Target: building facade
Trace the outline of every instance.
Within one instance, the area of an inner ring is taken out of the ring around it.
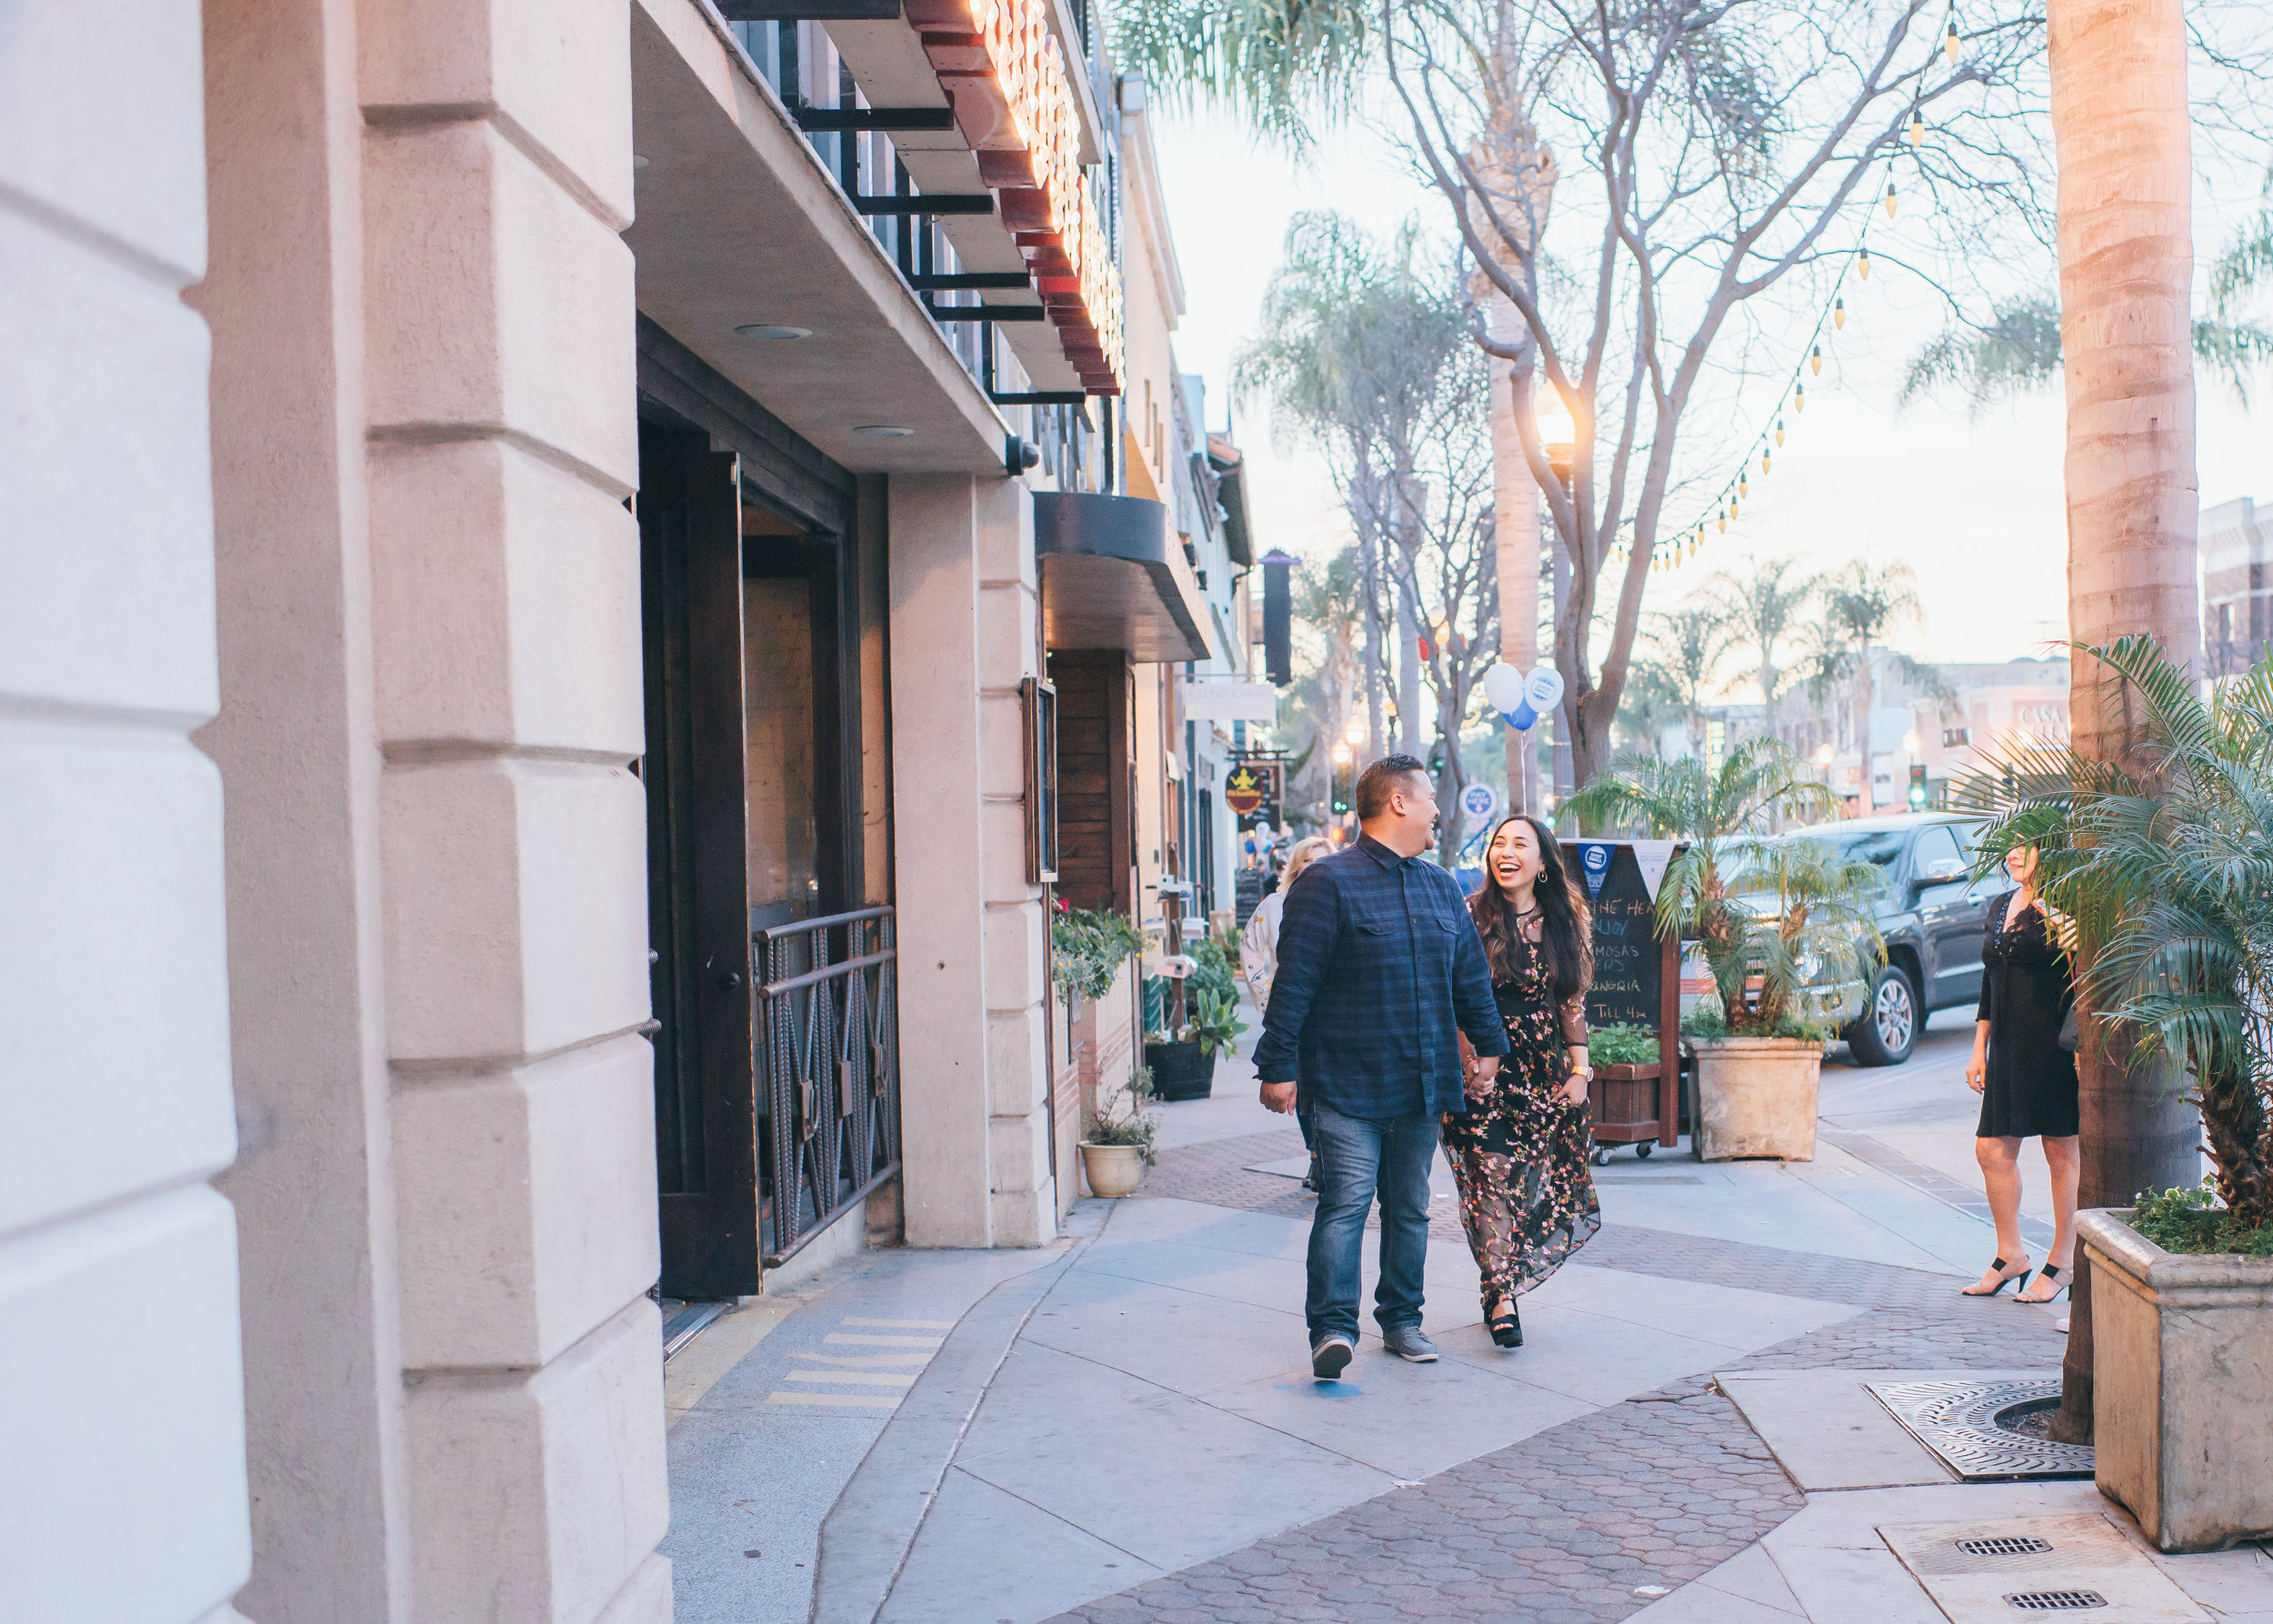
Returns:
[[[35,1619],[640,1622],[670,1617],[658,1299],[745,1297],[868,1244],[1036,1246],[1075,1198],[1080,1110],[1135,1065],[1134,976],[1118,1038],[1051,987],[1047,912],[1061,892],[1138,917],[1227,829],[1188,791],[1217,761],[1176,712],[1177,669],[1241,667],[1242,571],[1197,402],[1179,404],[1157,297],[1174,266],[1157,183],[1135,206],[1126,101],[1092,8],[921,0],[819,24],[757,0],[150,0],[131,8],[42,7],[0,35],[0,281],[17,366],[0,377],[19,519],[0,540],[0,855],[9,1086],[0,1108],[0,1613]],[[1141,364],[1123,280],[1151,300]]]
[[[2243,673],[2264,658],[2273,634],[2273,526],[2250,498],[2241,497],[2201,510],[2198,536],[2198,569],[2203,602],[2203,647],[2210,677]]]

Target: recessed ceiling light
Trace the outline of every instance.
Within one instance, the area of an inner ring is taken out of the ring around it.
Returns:
[[[766,340],[790,340],[802,339],[811,336],[813,329],[782,323],[759,322],[739,326],[734,329],[739,335],[750,338]]]
[[[891,425],[874,424],[856,426],[853,432],[875,437],[906,437],[913,436],[916,431],[909,427]]]

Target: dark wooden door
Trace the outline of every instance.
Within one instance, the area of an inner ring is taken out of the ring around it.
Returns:
[[[737,457],[711,451],[708,436],[642,422],[638,510],[641,537],[647,753],[642,767],[648,799],[649,887],[662,1262],[661,1290],[677,1298],[718,1298],[758,1291],[760,1193],[748,927],[742,546]]]

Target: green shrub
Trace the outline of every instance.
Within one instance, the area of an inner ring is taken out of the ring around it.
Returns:
[[[1123,1145],[1137,1147],[1147,1166],[1157,1165],[1157,1119],[1143,1108],[1154,1097],[1151,1068],[1140,1066],[1134,1071],[1120,1110],[1091,1114],[1084,1138],[1085,1142],[1098,1145]]]
[[[1587,1044],[1589,1063],[1594,1067],[1650,1065],[1659,1059],[1659,1039],[1657,1032],[1637,1025],[1614,1024],[1590,1031]]]
[[[2140,1192],[2130,1223],[2133,1228],[2167,1252],[2197,1254],[2236,1254],[2263,1258],[2273,1257],[2273,1222],[2243,1228],[2233,1213],[2218,1204],[2214,1180],[2207,1178],[2202,1185],[2190,1189],[2175,1188],[2160,1193]]]
[[[1126,919],[1107,910],[1086,910],[1062,907],[1052,920],[1053,982],[1062,997],[1096,999],[1106,995],[1122,964],[1143,950],[1143,937]]]

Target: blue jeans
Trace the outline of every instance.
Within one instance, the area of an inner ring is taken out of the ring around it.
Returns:
[[[1429,1171],[1438,1140],[1439,1118],[1427,1112],[1378,1121],[1346,1116],[1321,1103],[1313,1108],[1314,1143],[1320,1160],[1320,1188],[1308,1245],[1306,1316],[1311,1342],[1332,1331],[1357,1339],[1363,1235],[1367,1215],[1377,1195],[1381,1209],[1380,1271],[1375,1296],[1375,1317],[1384,1332],[1421,1324],[1428,1228]]]

